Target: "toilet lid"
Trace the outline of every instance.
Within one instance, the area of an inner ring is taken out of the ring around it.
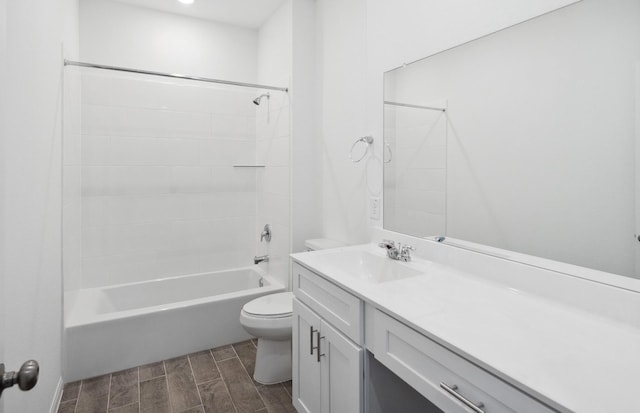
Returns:
[[[287,315],[292,313],[292,308],[293,292],[285,292],[283,293],[270,294],[255,299],[247,303],[243,307],[244,311],[249,314],[266,317],[271,316],[280,316]]]

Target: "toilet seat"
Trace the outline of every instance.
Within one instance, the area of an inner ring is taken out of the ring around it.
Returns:
[[[291,340],[292,324],[293,317],[292,312],[293,293],[288,292],[263,296],[255,299],[244,305],[240,313],[240,322],[245,329],[252,335],[259,338],[259,341],[265,338],[278,341],[287,340]]]
[[[283,293],[270,294],[255,299],[245,304],[242,309],[242,312],[250,317],[271,319],[274,318],[283,318],[290,317],[292,313],[293,292],[285,292]]]
[[[263,384],[272,384],[290,380],[292,376],[292,360],[291,347],[293,320],[292,307],[294,297],[292,292],[287,292],[266,295],[255,299],[245,304],[240,313],[240,323],[247,332],[258,339],[255,367],[253,375],[254,380]]]

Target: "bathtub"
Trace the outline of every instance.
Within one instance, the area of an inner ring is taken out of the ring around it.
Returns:
[[[251,338],[238,321],[241,309],[246,302],[262,295],[284,291],[284,286],[257,266],[105,287],[76,290],[65,292],[64,378],[67,382],[95,376],[206,349],[241,341]]]

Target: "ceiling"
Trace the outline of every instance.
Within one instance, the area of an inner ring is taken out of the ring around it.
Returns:
[[[194,4],[188,5],[181,4],[176,0],[114,0],[119,2],[152,9],[225,23],[233,25],[255,29],[259,28],[277,9],[285,0],[195,0]]]

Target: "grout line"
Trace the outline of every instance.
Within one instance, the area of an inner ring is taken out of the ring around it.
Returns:
[[[236,356],[232,356],[224,359],[218,360],[216,361],[224,361],[229,360],[235,358],[236,358]],[[215,358],[214,359],[215,361]]]
[[[187,355],[188,364],[189,364],[192,376],[198,397],[200,401],[200,406],[202,406],[204,411],[204,406],[203,402],[198,385],[197,380],[194,373],[192,363],[189,355]],[[198,406],[193,406],[196,407]]]
[[[138,375],[140,383],[152,380],[166,375],[166,369],[165,371],[164,361],[162,361],[158,362],[150,363],[139,366],[138,365],[138,369],[141,367],[147,366],[149,364],[158,364],[162,363],[163,367],[163,373],[156,376],[154,376],[147,378],[144,380],[140,380],[140,374]]]
[[[249,378],[255,390],[262,402],[264,406],[263,408],[268,410],[266,411],[269,412],[268,406],[265,402],[264,398],[258,388],[256,384],[257,383],[253,378],[248,372],[245,365],[239,357],[236,351],[234,346],[232,344],[232,347],[234,351],[239,362],[246,374]],[[260,410],[262,409],[258,409],[258,411]]]
[[[140,379],[140,375],[139,366],[137,369],[137,380],[138,398],[138,413],[141,413],[141,392]]]
[[[111,384],[113,376],[112,374],[109,374],[109,386],[107,402],[107,408],[105,412],[106,413],[108,413],[109,409],[111,392]]]
[[[287,389],[287,388],[284,384],[284,382],[282,382],[280,383],[285,392],[288,396],[292,398],[292,396]]]
[[[197,386],[202,385],[214,382],[221,380],[223,379],[220,376],[219,378],[208,380],[198,384],[199,385]]]
[[[165,376],[165,383],[167,394],[167,398],[169,405],[169,411],[172,412],[173,412],[173,407],[171,401],[171,396],[168,385],[168,374],[166,366],[164,359],[162,362],[165,373],[164,378]]]
[[[213,351],[209,350],[211,354],[214,361],[214,363],[220,375],[220,380],[222,380],[222,382],[228,394],[235,412],[238,413],[238,410],[236,405],[230,392],[226,381],[223,376],[218,364],[218,363],[213,356]],[[220,361],[230,360],[231,358],[223,360]]]
[[[265,403],[265,400],[263,396],[256,386],[256,391],[258,395],[262,401],[264,406],[263,408],[257,410],[257,411],[264,410],[262,409],[267,410],[267,413],[269,413],[269,411],[267,403]],[[255,383],[254,386],[255,388]]]
[[[130,403],[129,403],[125,405],[117,407],[116,409],[122,409],[129,406],[136,404],[137,404],[139,403],[135,401]]]
[[[81,379],[78,392],[78,395],[76,399],[76,402],[74,406],[73,413],[75,413],[76,410],[79,402],[80,396],[82,390],[82,386],[83,382]]]
[[[74,401],[75,403],[73,408],[72,413],[75,413],[75,411],[77,404],[77,398],[75,399],[68,400],[65,402],[69,402]],[[61,402],[56,411],[56,413],[59,412],[60,408],[60,407],[62,404]]]
[[[246,373],[249,377],[252,383],[256,389],[257,391],[257,384],[263,385],[254,380],[254,379],[249,373],[246,367],[240,358],[232,344],[232,347],[235,353],[236,353],[236,357],[240,362],[240,364]]]

